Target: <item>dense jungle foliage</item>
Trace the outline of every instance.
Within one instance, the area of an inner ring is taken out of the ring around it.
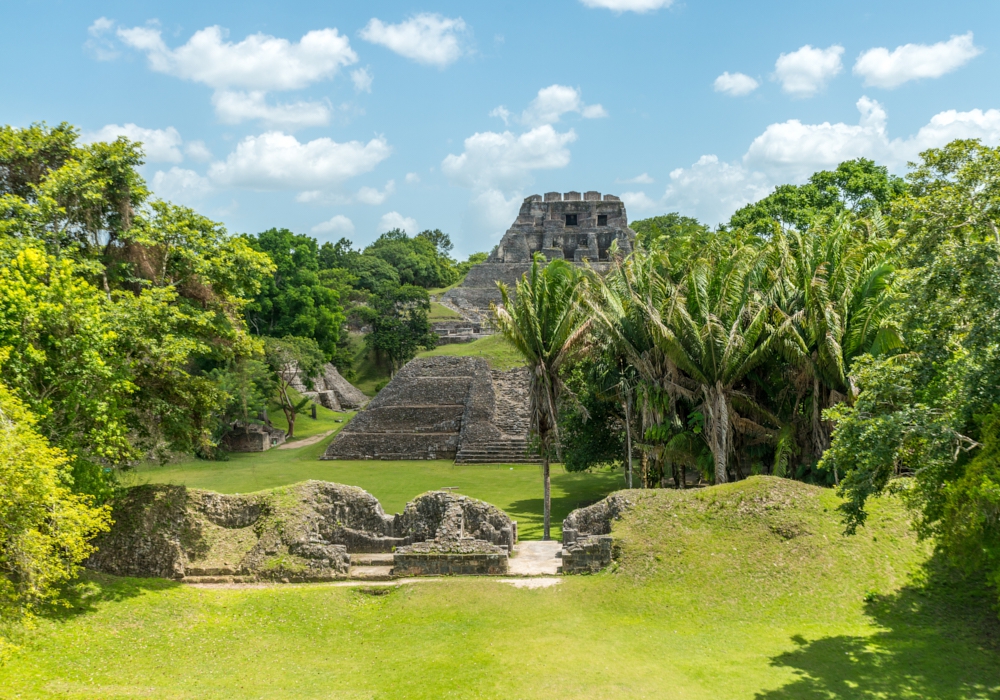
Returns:
[[[888,489],[902,492],[917,514],[919,531],[935,538],[962,566],[989,573],[1000,587],[1000,349],[995,328],[1000,327],[1000,151],[970,140],[924,152],[904,179],[865,159],[847,162],[746,206],[715,231],[677,213],[636,222],[637,249],[602,278],[571,266],[548,266],[522,291],[549,290],[535,297],[538,319],[508,318],[545,368],[548,407],[543,412],[545,446],[574,470],[608,462],[619,464],[637,487],[683,486],[692,479],[716,484],[762,473],[840,487],[847,530],[864,526],[867,499]],[[0,128],[0,376],[3,394],[2,485],[32,513],[51,513],[49,523],[22,517],[23,529],[0,532],[0,565],[18,600],[40,599],[86,554],[86,541],[105,521],[99,503],[115,490],[120,470],[182,452],[217,459],[221,435],[236,420],[253,420],[287,383],[281,375],[291,362],[310,367],[329,360],[349,375],[348,329],[364,330],[369,349],[392,371],[435,340],[428,324],[429,290],[453,285],[483,254],[456,263],[448,236],[437,229],[412,236],[392,230],[361,250],[345,239],[329,244],[283,229],[238,236],[191,210],[152,198],[137,169],[143,163],[141,145],[127,140],[81,145],[74,127]],[[58,513],[67,513],[66,545],[32,548],[43,565],[23,566],[25,543],[52,529]],[[13,488],[28,453],[14,441],[26,441],[49,467],[32,488]]]

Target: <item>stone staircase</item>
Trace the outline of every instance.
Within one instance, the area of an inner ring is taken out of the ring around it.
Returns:
[[[350,554],[351,562],[349,577],[354,580],[379,581],[392,580],[393,558],[393,553],[356,553]]]
[[[522,437],[506,436],[502,439],[462,446],[456,456],[455,462],[462,464],[474,464],[539,463],[538,455],[528,453],[528,440]]]

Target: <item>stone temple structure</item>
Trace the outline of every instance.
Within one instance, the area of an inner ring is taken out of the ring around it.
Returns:
[[[502,281],[513,291],[517,281],[529,270],[535,253],[542,253],[547,260],[563,259],[580,264],[587,262],[600,273],[606,271],[614,249],[620,255],[628,255],[632,250],[636,233],[629,228],[624,205],[617,196],[590,191],[582,195],[578,192],[555,193],[528,196],[522,204],[517,218],[486,262],[472,268],[461,285],[444,294],[440,302],[453,308],[472,321],[483,320],[491,302],[499,302],[500,298],[495,282]]]

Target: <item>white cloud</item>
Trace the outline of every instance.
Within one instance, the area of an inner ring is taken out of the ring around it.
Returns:
[[[406,173],[405,180],[407,184],[419,184],[422,180],[416,172]]]
[[[499,239],[517,216],[523,197],[522,192],[514,192],[510,198],[505,197],[504,193],[496,189],[488,189],[478,194],[471,199],[466,210],[463,215],[463,230],[486,236],[490,239]],[[477,243],[474,247],[478,249],[488,249],[492,243]]]
[[[151,189],[160,198],[177,203],[186,204],[196,203],[212,192],[212,187],[209,181],[194,171],[173,166],[169,171],[157,171],[152,180]]]
[[[582,100],[580,91],[571,87],[555,84],[540,90],[535,98],[521,116],[521,121],[529,126],[538,126],[558,122],[563,114],[572,112],[579,113],[585,118],[599,118],[609,116],[601,104],[585,105]],[[505,108],[499,107],[490,116],[501,116],[510,114]]]
[[[463,153],[459,155],[449,154],[442,163],[442,170],[456,185],[480,189],[498,189],[506,191],[525,185],[532,170],[555,169],[564,167],[570,163],[570,154],[567,145],[577,139],[574,130],[563,133],[556,132],[551,125],[546,124],[518,136],[508,131],[502,133],[490,132],[479,132],[465,139]]]
[[[216,89],[285,90],[299,89],[318,81],[332,77],[341,67],[357,62],[357,54],[350,48],[349,40],[335,29],[314,30],[307,33],[297,43],[260,33],[251,35],[237,43],[226,41],[227,31],[217,25],[197,31],[185,44],[173,49],[167,48],[159,29],[152,27],[119,28],[117,35],[127,46],[146,53],[152,70],[207,85]]]
[[[640,211],[644,213],[648,213],[660,207],[659,202],[650,198],[645,192],[623,192],[620,196],[627,208],[632,214],[634,219],[635,212]]]
[[[121,135],[132,141],[142,142],[147,162],[166,162],[179,163],[184,159],[181,151],[182,139],[178,131],[173,126],[165,129],[151,129],[140,127],[131,122],[124,125],[110,124],[103,127],[97,131],[84,134],[82,140],[87,143],[102,141],[107,142],[113,141]]]
[[[620,13],[627,11],[642,13],[668,7],[673,4],[673,0],[580,0],[585,6],[595,8],[605,8]]]
[[[371,93],[372,89],[373,77],[368,68],[360,68],[351,72],[351,79],[357,92],[362,92]]]
[[[867,157],[898,171],[924,150],[943,146],[957,138],[978,138],[993,146],[1000,144],[1000,110],[945,111],[937,114],[915,134],[907,138],[889,139],[887,113],[879,103],[863,96],[857,103],[860,114],[859,124],[832,123],[804,124],[796,120],[770,125],[751,144],[741,161],[730,163],[722,162],[715,155],[704,156],[689,168],[678,168],[670,174],[670,182],[661,200],[651,200],[641,193],[627,193],[622,196],[627,205],[644,213],[674,209],[710,224],[722,222],[740,207],[769,193],[775,185],[783,183],[802,183],[817,170],[833,168],[844,160]]]
[[[213,163],[209,171],[210,178],[219,184],[256,189],[321,189],[371,170],[390,155],[391,149],[384,137],[379,136],[365,144],[358,141],[338,143],[328,138],[321,138],[301,144],[294,136],[273,130],[257,136],[247,136],[224,161]]]
[[[201,162],[205,162],[211,160],[212,154],[204,142],[200,140],[187,142],[184,146],[184,153],[193,160]]]
[[[119,54],[115,44],[109,35],[115,24],[114,20],[102,16],[93,22],[88,28],[89,39],[84,43],[84,48],[100,61],[107,61],[115,59]]]
[[[884,47],[870,49],[859,55],[852,72],[865,78],[865,85],[892,89],[911,80],[940,77],[960,67],[980,54],[983,50],[973,44],[973,34],[970,30],[967,34],[954,36],[948,41],[931,45],[909,44],[898,47],[891,53]]]
[[[755,79],[745,74],[739,72],[731,74],[729,72],[725,72],[717,77],[713,84],[715,92],[722,92],[734,96],[742,96],[751,93],[759,87],[759,82]]]
[[[844,51],[843,46],[833,45],[826,49],[814,48],[808,44],[791,53],[780,55],[775,64],[775,77],[780,81],[785,92],[798,97],[808,97],[814,95],[824,87],[828,81],[842,70],[841,57]]]
[[[512,114],[509,110],[502,105],[500,105],[491,111],[488,116],[492,117],[496,117],[502,119],[505,125],[508,125]]]
[[[393,229],[401,229],[411,236],[418,232],[416,219],[405,217],[396,211],[392,211],[383,215],[380,220],[378,233],[383,233]]]
[[[422,13],[398,24],[387,24],[374,17],[359,33],[362,39],[385,47],[402,56],[422,64],[435,66],[443,68],[457,60],[464,53],[463,36],[467,29],[465,22],[460,18],[448,18],[438,14]]]
[[[313,101],[300,101],[293,103],[270,105],[266,103],[266,93],[262,91],[252,91],[248,92],[221,90],[214,92],[212,101],[220,121],[227,124],[237,124],[247,120],[259,120],[270,126],[292,129],[329,124],[331,109],[325,104]]]
[[[343,215],[335,215],[330,219],[312,227],[312,233],[322,234],[326,233],[343,236],[354,235],[355,227],[352,221],[347,217]]]
[[[862,115],[858,125],[840,123],[804,124],[795,119],[770,125],[753,141],[744,157],[744,162],[751,167],[758,168],[795,179],[806,177],[816,170],[836,165],[845,160],[867,155],[885,158],[888,141],[886,131],[887,114],[879,103],[863,96],[856,104]]]
[[[642,174],[632,178],[626,179],[618,179],[617,182],[624,184],[651,184],[655,182],[653,178],[644,172]]]
[[[389,179],[383,191],[379,191],[377,188],[367,187],[360,188],[357,194],[357,199],[362,203],[370,205],[381,205],[395,190],[395,182]]]

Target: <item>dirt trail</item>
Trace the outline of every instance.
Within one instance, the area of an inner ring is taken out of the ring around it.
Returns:
[[[277,449],[294,449],[315,444],[332,434],[336,429],[332,429],[326,432],[304,439],[284,443],[278,446]]]

